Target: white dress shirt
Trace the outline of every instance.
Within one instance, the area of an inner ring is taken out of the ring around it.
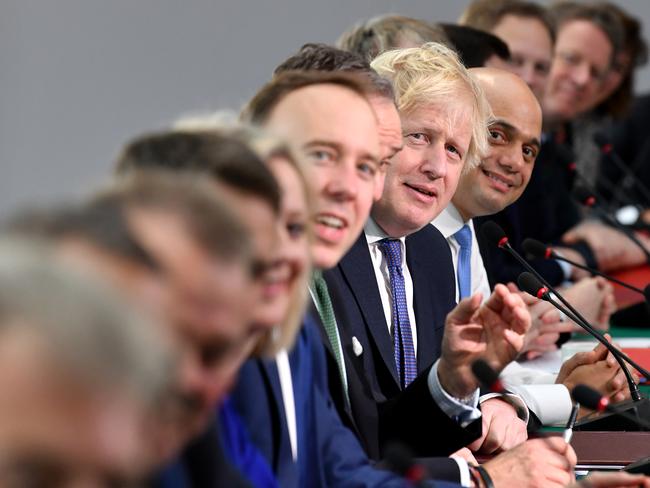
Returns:
[[[383,309],[391,338],[394,327],[392,320],[392,300],[389,269],[386,260],[379,247],[379,242],[389,236],[375,223],[373,219],[369,218],[364,228],[382,304]],[[439,359],[434,364],[429,373],[428,382],[429,389],[435,402],[449,417],[461,419],[461,425],[466,425],[479,418],[481,414],[478,408],[479,396],[478,389],[467,399],[460,400],[452,397],[441,387],[437,372]],[[417,330],[413,302],[413,282],[406,261],[406,255],[405,236],[399,239],[402,252],[402,272],[404,279],[408,311],[416,357],[417,357]],[[460,474],[460,485],[467,487],[471,485],[470,473],[467,462],[463,458],[452,457],[458,465]]]
[[[522,398],[528,407],[539,419],[545,425],[565,424],[569,417],[572,405],[570,396],[566,386],[554,383],[556,376],[526,368],[516,362],[511,362],[503,371],[501,376],[508,389]],[[483,301],[487,300],[490,294],[490,289],[486,271],[481,257],[472,220],[465,222],[455,206],[451,202],[432,223],[446,238],[451,250],[455,271],[457,267],[459,244],[453,236],[466,222],[472,230],[471,283],[472,294],[480,291],[483,295]],[[456,295],[458,298],[458,286],[456,286]]]
[[[284,408],[293,460],[297,461],[297,427],[294,396],[292,378],[288,354],[286,349],[281,349],[276,356],[276,363],[278,370],[283,401]]]
[[[449,203],[448,205],[432,223],[443,235],[447,241],[451,251],[454,270],[454,276],[457,277],[458,267],[458,255],[460,250],[460,246],[454,236],[465,224],[460,214],[453,204]],[[491,293],[489,282],[485,270],[482,258],[475,235],[475,230],[472,219],[467,223],[472,233],[471,256],[470,264],[471,270],[471,293],[472,295],[478,292],[482,293],[483,301],[487,300]],[[456,301],[459,302],[459,288],[457,283],[456,290]],[[477,272],[474,270],[483,270],[483,272]]]

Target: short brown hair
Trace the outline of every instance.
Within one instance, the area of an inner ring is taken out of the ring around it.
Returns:
[[[589,22],[602,31],[609,41],[612,47],[612,56],[610,63],[614,62],[615,57],[623,47],[624,43],[624,33],[621,18],[605,5],[596,3],[581,3],[570,1],[561,1],[553,3],[549,8],[549,11],[553,17],[556,28],[556,32],[559,32],[562,26],[570,21],[583,20]]]
[[[114,205],[121,208],[126,215],[133,209],[160,210],[180,218],[184,225],[191,239],[212,256],[222,260],[243,259],[249,263],[252,255],[249,234],[237,217],[229,208],[228,203],[218,196],[210,182],[198,175],[190,172],[179,174],[174,171],[149,169],[134,171],[116,180],[109,186],[95,195],[89,204],[89,208]]]
[[[309,86],[325,84],[333,84],[349,89],[365,99],[374,94],[375,90],[367,78],[360,74],[335,71],[287,71],[276,76],[259,90],[255,96],[250,100],[243,110],[241,116],[243,120],[259,125],[263,125],[279,102],[292,92]]]
[[[253,150],[248,145],[234,137],[210,131],[196,131],[190,132],[173,130],[147,134],[133,140],[125,146],[116,163],[116,172],[121,175],[135,170],[156,169],[175,171],[189,171],[206,173],[219,181],[244,193],[258,197],[266,201],[277,214],[280,207],[280,191],[275,179],[270,171]]]
[[[443,30],[434,24],[417,19],[393,14],[389,14],[373,18],[355,25],[338,39],[336,45],[344,50],[356,53],[368,61],[372,61],[376,56],[386,51],[401,47],[404,42],[418,46],[428,42],[437,42],[449,45],[448,40]]]
[[[394,93],[391,82],[377,74],[371,67],[369,62],[357,53],[341,49],[326,44],[316,43],[309,43],[302,46],[300,50],[280,64],[274,71],[274,75],[287,71],[298,70],[330,71],[339,71],[357,73],[366,76],[375,89],[376,94],[384,98],[394,100]]]
[[[546,8],[536,3],[518,0],[474,0],[463,12],[459,20],[459,24],[464,25],[485,31],[491,32],[506,15],[535,19],[542,23],[547,30],[553,42],[555,38],[555,27],[552,17]]]

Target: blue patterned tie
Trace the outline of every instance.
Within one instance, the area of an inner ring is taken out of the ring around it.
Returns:
[[[457,270],[457,279],[459,294],[459,300],[471,296],[471,261],[472,233],[471,229],[466,223],[461,229],[454,234],[454,236],[460,247],[458,255]]]
[[[415,353],[406,297],[405,284],[402,269],[401,241],[384,239],[380,242],[379,246],[386,259],[388,265],[392,298],[392,311],[394,356],[401,388],[405,388],[417,377],[417,367]]]

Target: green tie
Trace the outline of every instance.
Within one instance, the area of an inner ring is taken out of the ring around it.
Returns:
[[[344,371],[341,344],[334,311],[326,282],[321,272],[317,271],[313,275],[313,288],[317,303],[317,308],[335,357],[339,371],[343,388],[344,395],[349,405],[349,400],[347,388],[347,379]]]

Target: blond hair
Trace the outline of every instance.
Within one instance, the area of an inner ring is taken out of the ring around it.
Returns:
[[[450,104],[457,98],[460,92],[464,91],[470,95],[472,102],[472,134],[466,158],[466,170],[479,165],[481,158],[488,152],[488,127],[491,120],[491,110],[481,88],[463,65],[454,51],[439,43],[428,43],[420,47],[388,51],[378,56],[370,65],[381,75],[391,80],[394,87],[397,106],[400,113],[408,115],[421,106],[435,104]]]

